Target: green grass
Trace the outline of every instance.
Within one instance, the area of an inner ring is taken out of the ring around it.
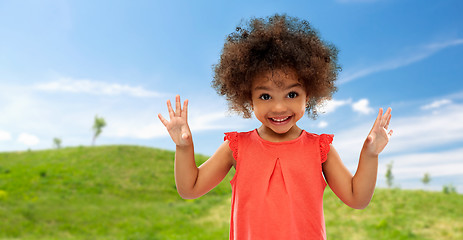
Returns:
[[[0,153],[0,239],[25,239],[29,240],[48,239],[116,239],[139,240],[162,239],[227,239],[229,230],[230,202],[231,191],[229,181],[234,173],[233,170],[221,184],[205,196],[195,200],[182,200],[176,192],[173,173],[173,152],[139,146],[104,146],[102,147],[78,147],[53,150]],[[378,189],[369,207],[364,210],[353,210],[341,203],[328,188],[325,194],[325,214],[328,239],[463,239],[463,195],[447,194],[433,192]],[[198,155],[197,160],[199,164],[208,158]]]

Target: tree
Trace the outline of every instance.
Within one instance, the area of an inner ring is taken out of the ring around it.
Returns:
[[[431,180],[430,174],[427,172],[426,172],[421,180],[423,183],[424,184],[426,185],[429,184],[429,183]]]
[[[443,188],[443,193],[448,194],[452,194],[457,193],[456,188],[453,184],[446,184],[448,185],[444,185]]]
[[[392,173],[393,162],[389,162],[391,163],[387,164],[386,179],[387,184],[389,188],[393,185],[393,179],[394,177]]]
[[[59,138],[54,138],[53,140],[53,144],[55,148],[60,149],[61,147],[62,140]]]
[[[95,145],[96,138],[101,134],[102,130],[102,128],[106,126],[106,122],[105,122],[104,118],[100,117],[97,116],[99,115],[96,115],[94,121],[93,129],[94,133],[92,141],[92,145]]]

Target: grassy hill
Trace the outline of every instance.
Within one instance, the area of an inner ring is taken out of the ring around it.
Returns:
[[[0,153],[0,239],[25,239],[29,240],[48,239],[125,239],[129,240],[178,239],[228,239],[231,191],[229,183],[234,171],[216,188],[205,196],[195,200],[182,200],[176,192],[173,173],[173,152],[139,146],[103,146],[101,147],[79,147],[54,150]],[[447,194],[433,192],[378,189],[369,207],[364,210],[354,210],[342,204],[328,188],[325,194],[325,214],[328,239],[463,239],[463,195]],[[204,162],[208,157],[197,155],[197,162]]]

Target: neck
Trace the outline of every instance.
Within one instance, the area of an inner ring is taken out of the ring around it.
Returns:
[[[268,141],[273,142],[281,142],[293,140],[297,138],[301,135],[302,131],[303,130],[296,125],[295,125],[288,131],[284,133],[277,133],[263,125],[261,125],[257,130],[258,133],[261,138]]]

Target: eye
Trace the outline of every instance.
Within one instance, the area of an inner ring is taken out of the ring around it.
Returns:
[[[262,94],[262,96],[261,94],[259,98],[263,100],[269,100],[271,98],[269,94]]]
[[[290,98],[296,98],[299,94],[296,92],[291,92],[289,93],[288,93],[287,97]]]

